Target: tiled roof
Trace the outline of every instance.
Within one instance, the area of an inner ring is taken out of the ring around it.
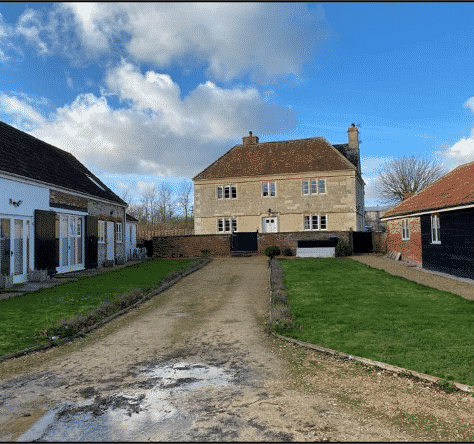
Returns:
[[[357,170],[357,168],[342,155],[338,153],[338,150],[325,139],[321,137],[284,141],[270,142],[235,146],[192,179],[214,179],[232,177],[277,175],[275,174],[344,170]]]
[[[474,204],[474,162],[470,162],[456,168],[439,179],[432,184],[416,194],[402,202],[384,215],[384,218],[406,215],[426,211],[437,210],[466,205]]]
[[[126,205],[124,201],[113,192],[71,154],[53,146],[0,121],[0,171],[6,172],[33,179],[72,190]]]

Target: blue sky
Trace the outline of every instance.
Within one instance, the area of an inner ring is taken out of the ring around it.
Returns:
[[[346,143],[349,124],[360,124],[362,173],[366,184],[366,206],[378,204],[374,189],[378,169],[383,163],[408,154],[439,161],[448,170],[474,159],[474,6],[469,3],[230,3],[226,4],[128,3],[0,3],[0,119],[75,155],[118,194],[132,183],[138,184],[137,193],[153,183],[189,180],[252,131],[261,142],[323,136],[333,143]]]

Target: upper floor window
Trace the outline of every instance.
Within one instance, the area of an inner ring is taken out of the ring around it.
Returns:
[[[408,219],[403,219],[402,222],[402,239],[405,240],[409,240],[410,236],[409,230],[409,226]]]
[[[276,183],[274,182],[266,182],[262,183],[262,196],[265,197],[272,197],[276,196]]]
[[[116,228],[116,241],[121,243],[122,241],[123,243],[123,227],[122,223],[117,223],[115,224]]]
[[[325,194],[326,192],[326,179],[312,179],[310,180],[303,180],[302,183],[302,194],[304,195],[317,194]]]
[[[98,223],[98,243],[105,243],[105,221],[99,220]]]
[[[436,243],[440,244],[441,243],[440,238],[440,229],[439,214],[434,214],[432,215],[431,216],[431,227],[432,239],[432,243]]]
[[[319,186],[318,190],[319,194],[323,194],[326,193],[326,180],[324,179],[319,179],[318,182],[318,186]]]
[[[224,199],[237,198],[237,196],[236,185],[227,185],[223,186],[217,186],[217,198],[220,199]]]

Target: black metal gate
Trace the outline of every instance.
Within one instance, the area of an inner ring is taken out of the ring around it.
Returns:
[[[360,253],[373,253],[372,232],[353,232],[353,251],[355,254]]]
[[[257,232],[243,232],[241,233],[232,233],[231,240],[231,248],[232,252],[257,252]]]

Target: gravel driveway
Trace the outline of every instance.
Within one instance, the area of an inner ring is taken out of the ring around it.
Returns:
[[[473,398],[459,393],[448,395],[419,382],[380,371],[375,371],[305,350],[267,335],[264,326],[269,300],[267,259],[262,257],[216,259],[202,269],[188,276],[157,297],[76,342],[0,364],[0,440],[87,441],[293,441],[395,441],[472,439]]]

